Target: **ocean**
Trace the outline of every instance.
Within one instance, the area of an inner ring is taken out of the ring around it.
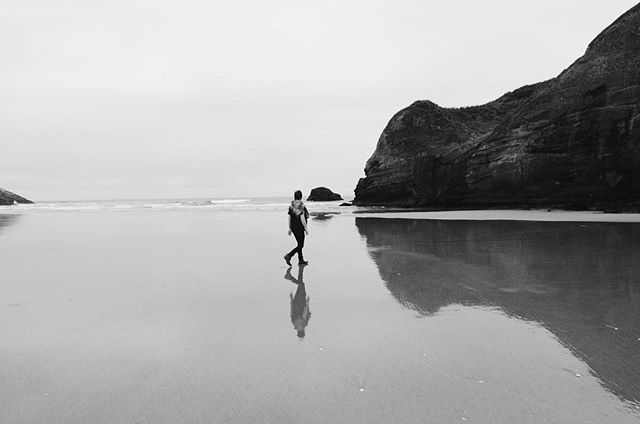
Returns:
[[[287,197],[242,197],[240,198],[203,198],[181,199],[143,199],[109,200],[56,201],[44,201],[31,204],[18,204],[4,208],[0,212],[47,211],[101,211],[112,212],[131,210],[169,211],[176,210],[230,211],[271,211],[282,210],[286,211],[291,199]],[[348,202],[349,200],[329,202],[309,202],[317,212],[339,212],[350,210],[339,206],[342,203]]]

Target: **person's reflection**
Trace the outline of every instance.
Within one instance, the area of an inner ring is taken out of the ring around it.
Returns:
[[[304,265],[300,265],[298,271],[298,277],[296,278],[291,275],[291,267],[288,268],[284,277],[286,279],[298,285],[295,294],[290,293],[290,313],[291,321],[295,330],[297,331],[297,336],[302,340],[305,336],[305,329],[308,325],[311,314],[309,308],[309,298],[306,293],[306,288],[303,279]]]

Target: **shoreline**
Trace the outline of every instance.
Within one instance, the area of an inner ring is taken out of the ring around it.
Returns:
[[[479,221],[528,221],[640,223],[640,213],[613,212],[589,210],[574,210],[541,208],[537,209],[469,209],[447,210],[429,210],[414,208],[355,206],[343,207],[334,202],[309,203],[311,216],[318,220],[325,220],[335,216],[365,218]],[[58,202],[0,207],[0,215],[18,215],[36,213],[118,213],[151,212],[160,213],[177,212],[241,214],[264,213],[279,213],[289,204],[282,198],[262,198],[257,200],[247,199],[204,200],[184,199],[180,200],[170,199],[154,201],[107,201],[85,202]]]

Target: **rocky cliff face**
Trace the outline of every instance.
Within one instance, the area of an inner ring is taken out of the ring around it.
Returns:
[[[375,152],[366,164],[365,175],[356,186],[354,203],[358,205],[390,205],[444,208],[459,207],[555,206],[585,208],[640,203],[640,3],[605,29],[589,46],[584,55],[554,79],[520,88],[482,106],[453,109],[442,108],[430,101],[418,101],[394,115],[379,139]]]
[[[33,202],[16,194],[0,188],[0,205],[12,205],[15,203],[33,203]]]

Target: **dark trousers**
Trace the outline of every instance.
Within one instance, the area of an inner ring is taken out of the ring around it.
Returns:
[[[293,231],[293,233],[297,242],[297,246],[290,252],[288,254],[289,257],[293,257],[297,252],[299,262],[305,261],[304,260],[302,250],[304,246],[305,235],[304,231]]]

